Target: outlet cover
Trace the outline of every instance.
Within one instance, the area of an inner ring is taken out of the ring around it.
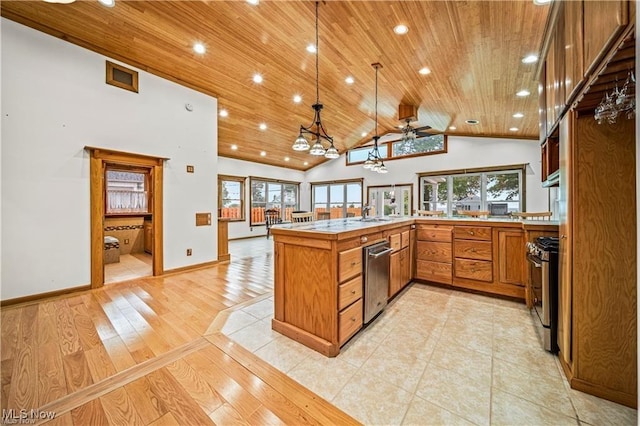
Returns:
[[[129,239],[124,239],[124,244],[127,245],[129,244]]]
[[[191,256],[192,254],[192,249],[188,248],[186,252],[187,252],[187,256]]]
[[[192,165],[187,165],[186,167],[187,173],[194,173],[194,166]]]

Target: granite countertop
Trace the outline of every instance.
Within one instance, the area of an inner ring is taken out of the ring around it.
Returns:
[[[514,224],[518,223],[529,226],[533,226],[537,225],[544,226],[556,226],[560,223],[558,221],[524,220],[517,220],[510,218],[489,218],[451,217],[428,217],[422,216],[390,217],[373,217],[363,221],[361,217],[333,219],[329,220],[320,220],[309,222],[279,224],[272,226],[271,231],[286,230],[320,233],[335,234],[350,231],[361,230],[383,226],[408,224],[413,223],[416,219],[420,222],[462,222],[467,223],[471,222],[480,224],[484,222],[491,223],[505,223]]]

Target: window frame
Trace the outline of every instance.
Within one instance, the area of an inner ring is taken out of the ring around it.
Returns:
[[[153,197],[151,181],[152,177],[152,168],[140,166],[131,166],[115,163],[106,163],[104,169],[104,217],[148,217],[152,215],[152,201]],[[136,173],[144,175],[144,191],[146,194],[146,211],[132,212],[111,212],[109,209],[109,195],[108,197],[109,186],[108,171],[134,173]]]
[[[367,187],[367,200],[366,204],[369,205],[371,204],[371,190],[384,190],[388,188],[393,191],[400,190],[407,188],[409,189],[410,203],[409,208],[409,212],[407,216],[401,215],[403,217],[408,217],[414,214],[415,209],[414,190],[414,183],[397,183],[399,184],[381,185],[372,185]]]
[[[223,221],[234,222],[242,222],[246,221],[246,216],[245,212],[246,208],[246,201],[245,203],[246,195],[246,189],[245,187],[246,177],[239,176],[225,175],[218,175],[218,219]],[[223,207],[222,186],[222,181],[237,182],[240,184],[240,218],[229,218],[221,217],[221,212]]]
[[[264,182],[266,185],[266,193],[268,198],[268,184],[278,184],[282,185],[281,194],[283,193],[285,185],[292,185],[296,186],[296,197],[295,210],[299,209],[300,203],[300,182],[253,176],[249,176],[249,204],[248,202],[249,209],[253,209],[253,192],[252,190],[254,182]],[[286,215],[286,208],[284,205],[284,197],[281,197],[280,211],[282,220],[287,220]],[[250,216],[250,226],[265,226],[267,222],[254,222],[252,213]],[[266,206],[269,202],[265,200],[265,210],[267,209]]]
[[[438,204],[439,200],[433,201],[424,201],[424,186],[425,178],[434,177],[446,178],[447,188],[446,213],[447,217],[453,217],[453,209],[455,202],[453,199],[453,190],[452,179],[457,176],[480,176],[480,210],[489,210],[489,200],[487,200],[487,175],[491,175],[505,173],[518,173],[519,177],[519,211],[522,212],[526,211],[526,172],[527,164],[521,164],[462,169],[426,172],[418,173],[418,185],[419,195],[418,204],[423,209],[428,210],[432,210],[432,203]]]
[[[327,197],[326,208],[331,212],[331,204],[330,189],[332,185],[343,185],[343,195],[344,203],[342,209],[342,217],[347,218],[347,206],[348,202],[347,195],[347,186],[350,184],[360,184],[360,208],[362,208],[365,199],[364,194],[365,189],[364,186],[364,178],[360,178],[358,179],[349,179],[325,181],[310,182],[311,200],[311,211],[315,212],[316,205],[315,198],[315,188],[319,186],[327,186]]]
[[[448,135],[442,133],[443,139],[443,149],[441,150],[418,153],[403,155],[395,155],[393,149],[393,144],[401,141],[397,140],[379,143],[379,146],[385,146],[387,155],[382,157],[384,161],[388,161],[432,155],[445,154],[448,152]],[[370,150],[374,145],[363,145],[347,150],[345,157],[345,163],[347,166],[358,165],[362,165],[365,160],[361,161],[349,161],[349,152],[355,150],[366,149]]]

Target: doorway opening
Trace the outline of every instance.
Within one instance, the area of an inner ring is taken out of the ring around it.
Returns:
[[[98,288],[106,283],[119,282],[143,276],[158,275],[163,274],[162,231],[162,178],[164,158],[154,157],[137,154],[87,147],[90,152],[91,196],[91,288]]]

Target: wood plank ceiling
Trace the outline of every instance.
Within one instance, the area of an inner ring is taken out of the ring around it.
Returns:
[[[325,106],[322,120],[340,152],[370,142],[374,129],[374,62],[380,62],[378,111],[380,135],[398,130],[398,104],[419,105],[417,126],[430,125],[437,131],[452,134],[538,139],[538,116],[537,75],[538,64],[523,64],[522,57],[539,52],[549,6],[536,6],[532,0],[493,1],[328,1],[320,4],[319,26],[320,100]],[[262,1],[255,6],[243,1],[118,1],[113,8],[102,7],[97,1],[77,1],[71,4],[52,4],[41,1],[2,1],[1,16],[32,27],[218,98],[219,108],[228,111],[228,117],[219,117],[219,155],[304,170],[327,160],[290,149],[301,124],[308,125],[314,116],[311,106],[315,101],[315,56],[305,48],[315,40],[314,1]],[[200,41],[207,47],[205,55],[193,52],[193,43]],[[392,29],[400,23],[410,28],[406,35],[396,35]],[[253,83],[252,76],[257,73],[263,76],[263,84]],[[523,88],[532,93],[527,97],[515,96]],[[424,76],[417,71],[427,66],[432,72]],[[464,124],[467,119],[479,119],[479,125]],[[294,94],[302,95],[302,103],[293,103]],[[344,83],[347,76],[355,78],[352,85]],[[517,112],[525,114],[521,119],[512,117]],[[260,131],[260,122],[268,126]]]

